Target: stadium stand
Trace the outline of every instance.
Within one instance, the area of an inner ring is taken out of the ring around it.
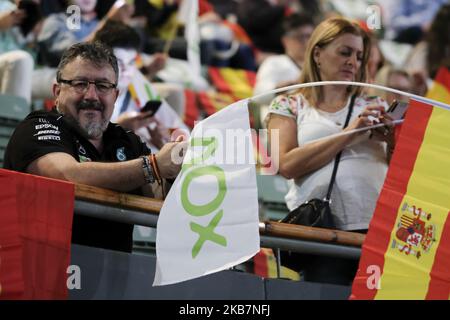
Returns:
[[[31,110],[25,99],[18,97],[7,95],[0,95],[0,167],[4,166],[3,165],[3,161],[6,148],[10,137],[18,123],[26,117]]]
[[[286,216],[290,212],[286,206],[285,202],[284,197],[288,190],[287,187],[287,180],[279,175],[275,175],[271,176],[267,175],[257,175],[258,196],[260,204],[260,215],[266,219],[278,221]]]

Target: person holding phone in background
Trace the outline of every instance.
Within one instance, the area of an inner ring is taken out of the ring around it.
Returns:
[[[112,117],[112,121],[117,123],[126,128],[132,130],[142,138],[152,150],[158,150],[166,143],[177,138],[177,136],[172,136],[172,130],[187,137],[189,130],[182,120],[166,101],[159,99],[153,99],[148,101],[141,106],[138,106],[132,97],[129,86],[134,77],[141,76],[142,81],[147,81],[137,68],[136,61],[140,46],[140,38],[136,31],[130,27],[122,23],[114,21],[108,21],[103,28],[98,31],[94,39],[107,45],[113,49],[119,64],[119,79],[118,84],[119,94]]]

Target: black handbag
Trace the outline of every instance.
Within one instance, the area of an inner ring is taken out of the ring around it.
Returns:
[[[335,228],[333,217],[330,206],[332,189],[334,184],[339,163],[342,153],[342,151],[337,154],[334,163],[333,170],[328,189],[327,194],[324,200],[317,199],[317,198],[307,201],[292,211],[284,218],[279,222],[323,228]],[[353,95],[350,104],[346,120],[343,128],[347,127],[349,123],[353,109],[355,99],[357,95]]]
[[[331,212],[330,205],[328,200],[313,199],[308,201],[307,201],[291,212],[283,219],[280,222],[292,224],[302,225],[314,227],[325,228],[331,228],[335,227],[335,226]]]

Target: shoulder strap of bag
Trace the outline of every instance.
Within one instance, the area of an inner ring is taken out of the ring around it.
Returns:
[[[333,170],[328,189],[325,201],[330,202],[331,196],[332,191],[336,176],[339,163],[342,154],[341,150],[337,155],[334,162],[334,166]],[[345,129],[348,125],[353,111],[354,103],[356,98],[356,94],[354,94],[351,98],[351,100],[347,116],[345,123],[343,127]]]

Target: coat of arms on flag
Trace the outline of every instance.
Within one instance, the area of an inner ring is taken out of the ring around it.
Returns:
[[[433,245],[436,241],[436,226],[432,222],[432,214],[425,211],[421,208],[418,208],[414,205],[410,205],[406,202],[402,205],[400,221],[397,225],[397,230],[395,234],[396,237],[392,241],[391,249],[396,249],[408,256],[414,256],[419,260],[423,253],[428,253]]]

